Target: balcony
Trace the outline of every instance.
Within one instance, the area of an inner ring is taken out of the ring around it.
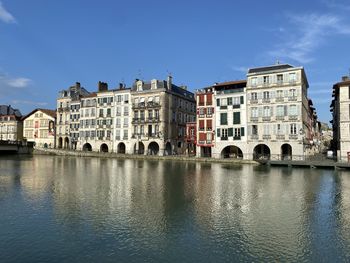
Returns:
[[[258,103],[258,99],[251,99],[250,102],[250,104],[257,104]]]
[[[264,140],[270,140],[271,139],[271,135],[266,135],[266,134],[262,136]]]
[[[250,121],[253,122],[258,122],[259,121],[259,117],[250,117]]]
[[[293,116],[289,116],[288,119],[292,121],[298,120],[298,116],[296,115],[291,115]]]
[[[277,134],[276,137],[276,139],[281,140],[285,140],[285,135],[283,134]]]
[[[220,109],[227,109],[227,106],[220,106]]]
[[[276,116],[276,120],[277,120],[281,121],[282,119],[282,121],[285,120],[285,116]]]
[[[239,109],[240,108],[240,104],[235,104],[231,106],[233,107],[231,108],[235,109]]]
[[[275,100],[275,102],[284,102],[284,97],[276,97]]]
[[[259,138],[258,134],[254,134],[250,136],[250,139],[254,140],[258,140]]]
[[[288,101],[297,101],[297,96],[290,96],[292,97],[288,97]]]
[[[120,140],[121,137],[119,136],[117,136],[116,135],[115,140]]]
[[[121,112],[116,112],[116,116],[121,116]]]
[[[266,116],[261,118],[263,119],[261,120],[266,121],[271,121],[271,117],[270,116]]]
[[[296,134],[290,134],[289,137],[289,139],[298,139],[298,135]]]
[[[241,140],[241,136],[234,136],[233,139],[236,140]]]
[[[228,140],[228,137],[226,135],[225,137],[221,137],[222,142],[223,141]]]
[[[208,118],[211,118],[212,116],[212,114],[206,114],[207,119]]]
[[[262,101],[264,103],[270,103],[270,98],[263,98]]]

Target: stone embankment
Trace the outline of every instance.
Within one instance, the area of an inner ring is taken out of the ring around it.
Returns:
[[[257,164],[257,162],[248,160],[232,159],[223,159],[205,158],[191,157],[179,155],[167,156],[142,155],[136,155],[111,153],[93,152],[77,151],[54,149],[43,149],[34,149],[33,154],[38,155],[54,155],[67,156],[86,157],[109,158],[128,159],[151,160],[161,160],[182,161],[186,161],[212,163],[240,164]]]

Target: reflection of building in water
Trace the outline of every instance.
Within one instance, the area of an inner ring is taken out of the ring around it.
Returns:
[[[197,222],[206,236],[218,235],[223,238],[228,236],[238,238],[231,243],[242,244],[242,248],[236,249],[247,249],[254,254],[259,254],[262,250],[272,258],[280,258],[278,251],[286,251],[283,253],[302,253],[301,249],[308,245],[305,227],[307,225],[304,208],[305,199],[304,185],[305,181],[304,172],[306,177],[309,170],[270,169],[265,167],[245,165],[236,168],[232,166],[197,164],[194,186],[194,195]],[[267,250],[272,247],[276,250]],[[314,191],[319,191],[316,186]]]

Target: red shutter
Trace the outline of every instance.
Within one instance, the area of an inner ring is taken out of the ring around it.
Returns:
[[[199,140],[201,141],[205,141],[206,139],[206,133],[199,133]]]
[[[207,105],[212,105],[212,94],[207,94]]]
[[[199,129],[204,129],[204,120],[199,120]]]
[[[207,128],[213,129],[212,128],[212,120],[208,119],[210,120],[207,120]]]

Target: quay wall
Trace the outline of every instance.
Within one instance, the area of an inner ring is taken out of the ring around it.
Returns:
[[[151,160],[160,160],[183,161],[201,162],[210,163],[215,163],[238,164],[259,164],[256,162],[251,160],[231,159],[224,159],[206,158],[192,157],[175,155],[169,156],[145,155],[123,154],[111,153],[93,152],[79,151],[75,151],[56,149],[34,149],[33,154],[36,155],[55,155],[66,156],[87,157],[110,158],[128,159]]]

